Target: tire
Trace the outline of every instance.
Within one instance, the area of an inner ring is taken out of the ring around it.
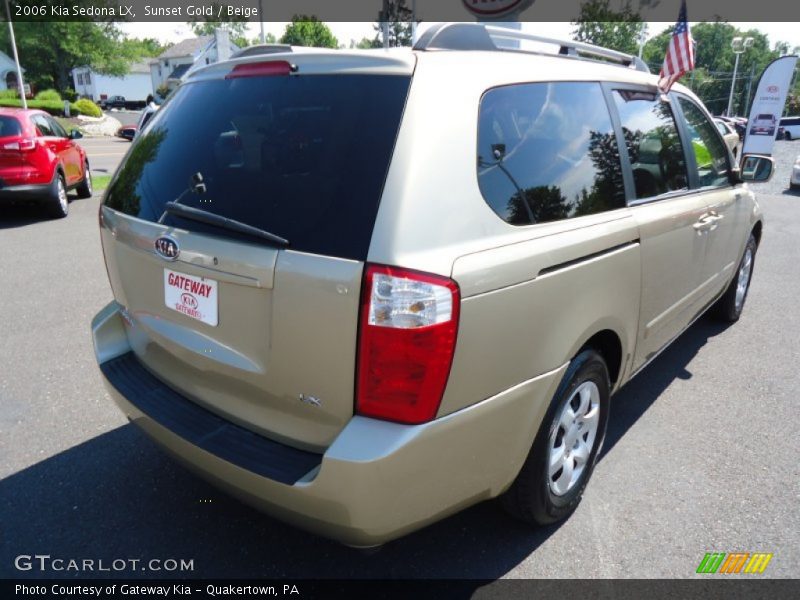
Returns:
[[[67,216],[69,212],[69,202],[64,177],[58,172],[51,189],[51,193],[48,204],[49,212],[53,218],[63,218]]]
[[[577,355],[571,362],[557,390],[526,460],[515,481],[501,498],[501,505],[513,516],[532,525],[547,525],[567,518],[579,504],[594,467],[605,436],[609,411],[610,382],[607,367],[601,355],[589,348]],[[566,464],[571,465],[572,476],[567,479]],[[594,415],[593,419],[579,419],[581,415]],[[551,457],[556,465],[551,477]],[[570,448],[566,448],[573,438],[575,444]],[[584,456],[584,463],[580,462],[579,456]],[[583,425],[573,430],[577,423]]]
[[[730,323],[737,322],[742,313],[750,286],[757,248],[756,238],[751,234],[746,245],[735,275],[724,293],[715,306],[714,314],[720,320]]]
[[[784,138],[786,141],[790,141],[792,140],[792,136],[790,132],[786,131],[784,134]]]
[[[92,196],[93,192],[91,177],[91,175],[88,162],[84,164],[85,168],[85,175],[83,181],[76,187],[77,197],[83,199],[89,198]]]

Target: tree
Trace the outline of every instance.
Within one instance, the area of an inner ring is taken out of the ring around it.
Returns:
[[[162,44],[158,40],[151,38],[140,39],[136,38],[128,38],[121,41],[121,52],[132,60],[155,57],[162,53],[167,48]]]
[[[734,94],[734,105],[736,114],[746,114],[758,77],[771,60],[779,56],[779,49],[770,49],[769,37],[756,29],[740,30],[727,22],[697,23],[690,29],[695,43],[695,70],[682,78],[681,82],[689,87],[702,99],[712,113],[720,114],[727,109],[735,59],[731,46],[732,39],[737,36],[752,37],[755,42],[740,57]],[[646,42],[642,57],[654,73],[661,69],[667,47],[672,37],[672,26]]]
[[[620,11],[615,11],[610,8],[610,0],[590,0],[582,4],[580,14],[578,19],[571,22],[577,26],[572,35],[575,40],[585,42],[631,54],[637,54],[639,40],[645,35],[647,27],[639,15],[632,10],[629,1],[624,5]]]
[[[215,29],[220,29],[228,31],[230,40],[240,48],[248,45],[248,41],[246,37],[248,24],[245,16],[233,16],[225,20],[219,21],[206,20],[201,17],[187,23],[190,27],[195,35],[199,36],[210,35],[214,34]],[[210,6],[213,10],[213,15],[227,14],[227,5],[212,2]]]
[[[135,58],[122,44],[122,33],[114,23],[83,21],[50,21],[28,22],[19,21],[14,24],[16,40],[21,63],[26,69],[26,81],[39,88],[54,88],[62,92],[72,86],[71,69],[82,66],[89,66],[97,72],[110,75],[121,76],[127,73],[131,60]],[[0,46],[7,54],[12,55],[7,26],[0,28]]]
[[[372,41],[370,46],[358,46],[376,48],[383,47],[383,32],[381,27],[383,23],[388,23],[388,47],[412,46],[412,27],[411,23],[412,15],[412,10],[406,6],[406,0],[387,0],[385,5],[387,9],[379,11],[378,22],[373,26],[376,31],[376,36]],[[360,44],[364,44],[368,38],[364,38]]]
[[[329,28],[314,16],[300,15],[293,15],[291,23],[287,25],[283,35],[280,39],[280,43],[298,46],[304,46],[330,48],[338,48],[338,41]]]

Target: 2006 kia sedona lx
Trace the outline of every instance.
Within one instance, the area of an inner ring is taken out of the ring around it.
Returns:
[[[449,24],[430,28],[411,52],[306,51],[244,57],[198,69],[173,93],[132,147],[109,186],[99,215],[102,243],[114,299],[92,322],[96,356],[109,391],[126,415],[178,459],[222,488],[284,520],[357,547],[381,544],[482,500],[499,496],[511,513],[533,524],[565,519],[577,506],[597,458],[609,419],[609,397],[709,307],[729,322],[741,315],[762,230],[762,213],[743,179],[766,179],[773,169],[770,158],[747,156],[739,170],[703,104],[681,85],[663,95],[636,57],[567,41],[553,53],[498,50],[497,36],[534,37],[478,24]]]

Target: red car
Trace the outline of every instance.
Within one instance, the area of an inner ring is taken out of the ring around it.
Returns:
[[[83,137],[77,129],[68,134],[60,124],[44,111],[7,108],[0,108],[0,204],[7,202],[34,202],[43,204],[53,217],[66,217],[69,209],[67,191],[75,189],[79,198],[88,198],[93,194],[88,160],[85,152],[74,140]]]

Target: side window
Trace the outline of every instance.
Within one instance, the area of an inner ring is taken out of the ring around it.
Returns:
[[[37,128],[42,136],[49,137],[56,136],[47,120],[41,115],[34,115],[32,118],[34,124]]]
[[[702,187],[722,187],[730,184],[728,150],[710,122],[700,108],[687,98],[679,96],[678,99],[685,118],[687,129],[695,158],[696,168],[699,181]]]
[[[68,135],[62,126],[50,116],[44,117],[50,126],[50,128],[54,135],[58,137],[67,138]]]
[[[487,203],[501,218],[513,225],[526,225],[581,216],[625,207],[625,199],[618,149],[606,103],[599,83],[573,82],[557,82],[511,85],[488,90],[482,98],[479,111],[477,171],[480,190]]]
[[[668,103],[660,101],[655,94],[635,91],[615,90],[613,96],[618,111],[632,169],[637,199],[646,198],[677,190],[688,189],[687,172],[683,150],[671,109]]]

